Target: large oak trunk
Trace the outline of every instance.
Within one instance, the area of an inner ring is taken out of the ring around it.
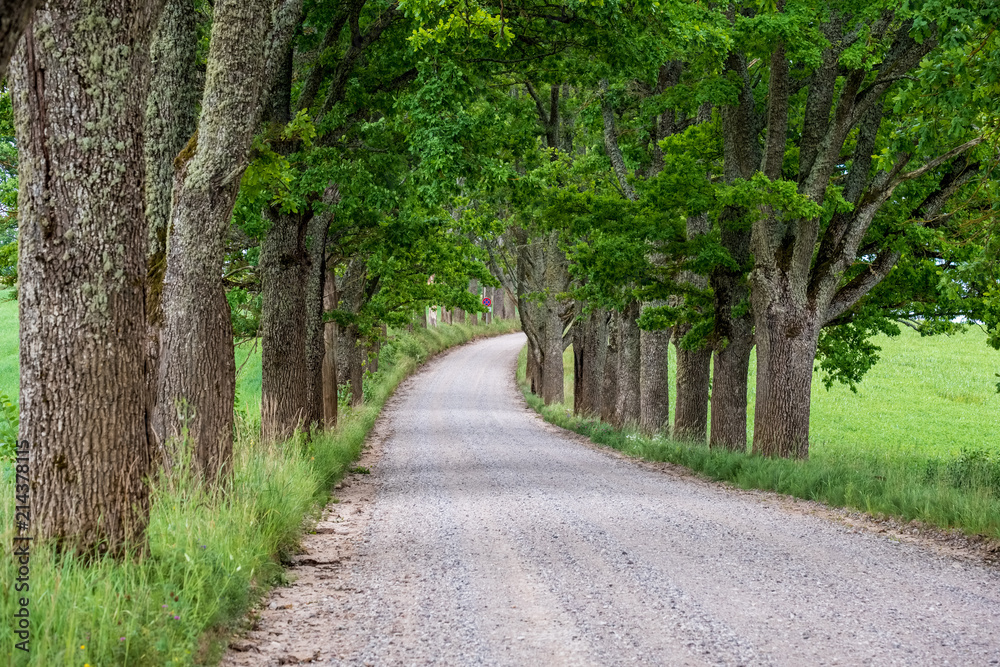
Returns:
[[[268,207],[265,213],[271,224],[262,242],[259,269],[262,289],[261,337],[262,360],[261,411],[262,435],[265,441],[284,440],[306,421],[308,378],[306,360],[306,282],[308,263],[305,246],[305,238],[308,222],[302,215],[284,213],[274,207]]]
[[[582,407],[583,413],[589,416],[600,416],[602,401],[602,389],[605,359],[607,350],[607,312],[602,309],[596,309],[587,315],[584,325],[587,331],[586,335],[584,355],[586,359],[584,363],[583,398]]]
[[[747,403],[749,360],[753,349],[752,323],[740,317],[730,329],[732,333],[725,347],[715,351],[712,362],[711,419],[710,446],[739,451],[747,451]]]
[[[54,0],[35,14],[11,67],[12,98],[19,151],[19,211],[20,439],[29,443],[30,512],[36,537],[54,540],[69,551],[121,553],[128,545],[142,546],[148,518],[147,482],[152,453],[146,426],[149,397],[145,359],[145,292],[147,226],[144,214],[144,151],[142,130],[148,69],[148,47],[158,3],[133,0],[82,3],[69,0]],[[90,15],[122,17],[118,22],[80,19]]]
[[[640,371],[641,363],[640,330],[637,324],[637,319],[640,313],[640,304],[635,300],[627,305],[620,318],[618,357],[619,369],[617,383],[617,396],[613,424],[619,428],[638,423],[640,415]]]
[[[807,458],[812,374],[821,324],[818,315],[797,304],[786,276],[778,275],[768,282],[755,271],[754,303],[757,358],[757,372],[753,440],[753,452],[768,456]]]
[[[257,128],[266,73],[265,63],[272,4],[266,0],[219,0],[214,4],[212,33],[198,132],[178,157],[163,298],[164,322],[154,428],[161,443],[187,437],[194,450],[194,461],[204,477],[211,481],[227,474],[232,455],[235,368],[231,321],[222,281],[223,252],[233,208],[250,143]]]
[[[671,330],[640,331],[640,350],[641,366],[639,382],[640,388],[640,413],[639,426],[643,433],[652,434],[669,429],[669,353]]]
[[[711,357],[712,353],[710,349],[694,350],[684,349],[680,344],[680,339],[684,333],[683,329],[675,331],[676,367],[676,391],[673,439],[699,442],[704,443],[707,436]]]
[[[613,423],[618,399],[619,383],[619,353],[621,322],[621,313],[617,311],[609,311],[606,328],[607,332],[605,359],[603,366],[601,393],[601,419],[606,422]]]
[[[338,416],[338,390],[337,343],[337,325],[334,321],[324,322],[323,330],[324,350],[322,369],[323,412],[325,427],[330,428],[336,427]],[[323,306],[325,311],[336,310],[338,301],[335,267],[326,267],[327,274],[324,284]]]
[[[326,282],[326,241],[332,218],[332,213],[327,211],[315,214],[308,225],[308,271],[306,283],[305,307],[306,313],[305,329],[306,381],[306,400],[305,423],[309,426],[316,424],[321,425],[325,422],[323,367],[325,356],[325,325],[323,321],[325,288]]]

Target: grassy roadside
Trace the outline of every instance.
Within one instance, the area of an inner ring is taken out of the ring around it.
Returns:
[[[0,615],[12,620],[20,595],[30,597],[31,653],[15,652],[12,622],[0,623],[0,655],[14,655],[11,664],[39,666],[182,665],[215,665],[225,647],[225,639],[254,601],[283,580],[282,558],[294,551],[303,532],[329,499],[329,489],[361,451],[362,443],[394,388],[432,354],[480,336],[504,333],[515,329],[515,322],[499,322],[489,326],[446,326],[395,335],[381,350],[379,372],[366,378],[366,405],[345,412],[337,429],[310,439],[300,436],[279,445],[263,446],[259,441],[259,404],[244,394],[238,411],[233,484],[225,495],[205,491],[188,476],[153,481],[148,554],[122,562],[102,558],[92,562],[57,554],[43,545],[32,548],[30,567],[30,593],[14,594],[15,564],[9,551],[0,563]],[[0,541],[12,545],[14,488],[8,474],[3,476],[0,492],[6,500],[0,506]],[[248,362],[240,379],[242,388],[259,384],[259,351]]]
[[[525,380],[525,351],[521,351],[517,378],[528,403],[549,422],[585,436],[597,443],[638,458],[679,464],[714,479],[729,482],[742,488],[770,490],[839,507],[850,507],[875,515],[912,520],[1000,540],[1000,466],[995,452],[976,449],[960,449],[957,453],[943,454],[938,450],[899,453],[890,439],[884,447],[860,445],[856,442],[821,443],[808,461],[769,459],[744,453],[713,450],[702,444],[673,441],[662,436],[646,437],[631,429],[617,430],[597,420],[572,415],[572,394],[567,392],[567,402],[545,406],[539,398],[529,392]],[[870,421],[861,413],[854,424],[838,424],[845,434],[868,423],[873,431],[885,428],[885,423]],[[572,361],[567,366],[567,387],[572,388]]]

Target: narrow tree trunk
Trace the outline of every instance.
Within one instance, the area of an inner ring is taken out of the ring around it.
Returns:
[[[323,324],[324,353],[322,369],[324,421],[327,429],[337,426],[338,414],[338,396],[337,337],[337,326],[335,322],[330,321]],[[323,304],[325,312],[337,309],[338,301],[335,266],[329,266],[327,270],[327,275],[324,284]]]
[[[752,322],[742,316],[731,323],[728,344],[723,348],[715,351],[712,364],[713,373],[711,397],[711,423],[710,446],[744,452],[747,447],[747,397],[749,361],[753,346]]]
[[[617,311],[610,311],[608,315],[607,328],[607,345],[603,370],[601,395],[602,399],[601,410],[601,420],[610,423],[615,423],[615,418],[619,387],[619,348],[621,340],[620,332],[621,328],[621,314]]]
[[[542,385],[541,394],[545,404],[561,403],[564,397],[563,330],[562,322],[559,316],[559,302],[550,296],[544,309],[546,320],[543,339],[545,347],[542,353],[542,362],[541,375]]]
[[[93,3],[53,0],[35,14],[11,67],[12,98],[19,151],[19,210],[20,440],[29,443],[30,512],[35,537],[55,541],[68,551],[122,553],[127,544],[142,547],[148,519],[148,488],[144,479],[150,471],[152,452],[146,425],[149,405],[146,371],[144,284],[146,272],[147,227],[144,212],[144,151],[142,130],[148,69],[148,48],[159,3],[139,0],[111,0]],[[78,20],[91,13],[95,16],[125,16],[127,20],[115,22]],[[101,63],[101,74],[94,75],[94,62]]]
[[[581,387],[581,394],[580,413],[589,416],[599,416],[601,412],[601,393],[603,380],[604,358],[607,347],[607,312],[600,309],[595,309],[586,315],[581,329],[587,331],[584,335],[583,364]]]
[[[150,48],[151,70],[149,89],[156,93],[147,96],[144,125],[146,178],[145,185],[145,208],[148,225],[147,278],[145,291],[147,323],[147,372],[150,407],[155,404],[159,363],[160,331],[163,324],[162,297],[163,281],[166,269],[167,233],[171,212],[171,201],[175,177],[174,160],[190,139],[197,127],[197,106],[201,85],[196,62],[198,42],[196,13],[192,0],[165,0]],[[156,450],[155,455],[162,458],[167,452]],[[151,442],[156,442],[155,434],[151,432]]]
[[[619,357],[618,390],[615,411],[614,425],[619,428],[638,423],[640,416],[640,372],[641,362],[640,331],[636,323],[640,306],[637,301],[631,301],[621,315],[619,339]]]
[[[326,267],[326,246],[327,236],[332,219],[332,212],[325,211],[314,215],[308,227],[308,254],[309,258],[305,300],[305,324],[306,388],[306,401],[305,422],[307,426],[324,423],[325,419],[323,367],[325,356],[325,325],[323,321],[325,286],[327,272]]]
[[[650,435],[669,429],[669,352],[671,331],[667,330],[640,331],[640,350],[641,366],[639,383],[640,405],[639,427],[643,433]]]
[[[211,481],[228,475],[232,454],[235,369],[231,320],[222,282],[222,261],[233,208],[250,143],[257,128],[267,75],[265,47],[271,22],[271,3],[264,0],[219,0],[215,3],[205,86],[198,131],[178,157],[167,264],[163,293],[164,315],[155,430],[161,442],[187,436],[193,447],[195,464],[205,478]]]
[[[262,435],[265,441],[285,440],[302,424],[306,416],[308,374],[306,364],[306,289],[307,261],[305,249],[305,234],[308,222],[299,214],[286,214],[270,206],[265,213],[271,223],[261,247],[260,268],[262,291],[261,337],[262,361],[261,413]]]
[[[675,331],[676,367],[676,394],[673,439],[698,442],[705,444],[708,424],[708,407],[710,380],[710,372],[712,353],[710,349],[688,350],[681,347],[680,341],[686,330],[682,328]]]
[[[572,326],[573,369],[573,408],[574,414],[581,415],[586,414],[584,407],[584,402],[586,398],[584,385],[587,374],[587,368],[593,359],[587,359],[586,354],[590,347],[587,338],[593,333],[586,325],[587,316],[583,314],[583,302],[577,301],[574,305],[574,313],[576,320]]]
[[[682,324],[674,329],[674,341],[676,352],[676,380],[675,413],[673,435],[674,439],[704,443],[707,437],[711,357],[711,350],[707,347],[697,350],[689,350],[682,347],[681,341],[690,329],[690,324]],[[689,242],[710,231],[710,226],[707,214],[688,217],[686,224],[686,235]],[[696,290],[708,290],[708,277],[689,271],[684,271],[680,280]]]

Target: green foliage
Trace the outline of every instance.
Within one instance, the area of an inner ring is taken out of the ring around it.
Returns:
[[[17,405],[5,393],[0,393],[0,461],[14,461],[14,453],[17,447],[19,422],[19,413]]]

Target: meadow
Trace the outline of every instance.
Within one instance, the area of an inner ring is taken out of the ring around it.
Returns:
[[[875,342],[881,347],[880,360],[853,392],[841,383],[826,389],[818,372],[813,376],[810,457],[808,461],[770,460],[748,454],[711,450],[703,444],[676,442],[662,436],[645,437],[631,429],[617,431],[606,424],[572,415],[572,347],[565,350],[565,399],[562,404],[543,406],[538,398],[526,393],[529,402],[551,422],[591,437],[595,441],[639,457],[682,464],[716,479],[729,481],[745,488],[762,488],[869,512],[1000,538],[1000,402],[996,374],[1000,369],[1000,353],[986,346],[984,331],[974,326],[961,335],[923,337],[907,327],[896,337],[880,336]],[[755,370],[752,358],[749,394],[748,439],[752,438]],[[671,406],[675,360],[671,354]],[[523,380],[523,353],[518,376]]]

